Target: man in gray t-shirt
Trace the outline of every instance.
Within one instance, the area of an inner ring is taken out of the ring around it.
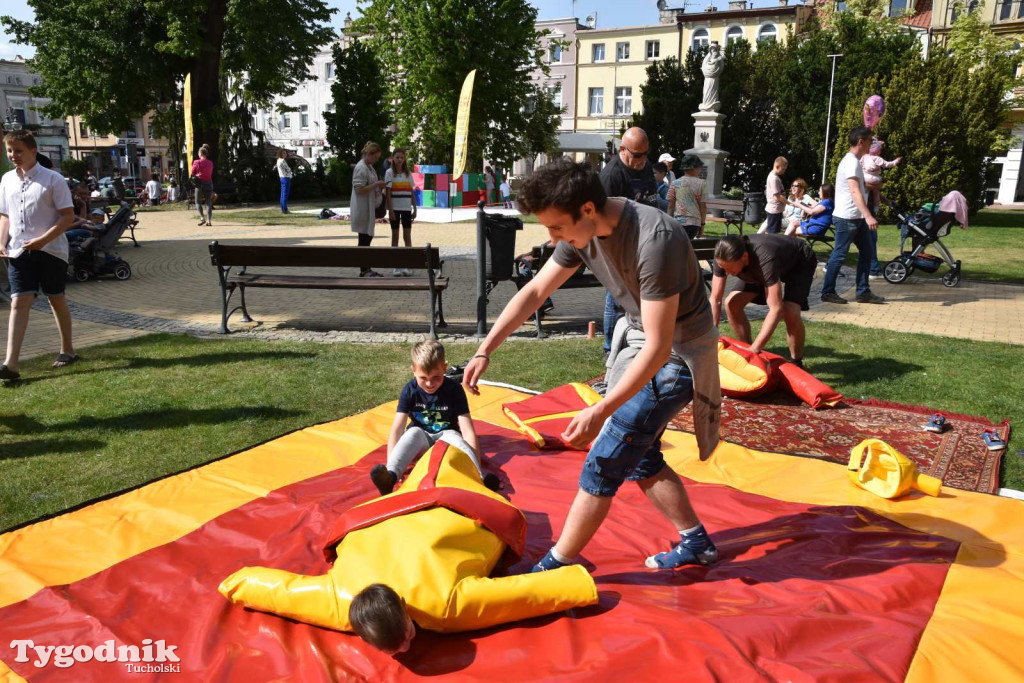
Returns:
[[[717,561],[717,550],[695,513],[679,478],[665,463],[659,441],[670,419],[692,400],[700,458],[708,458],[718,442],[720,407],[717,354],[718,340],[700,270],[688,238],[676,221],[662,212],[627,199],[607,197],[598,176],[588,165],[561,159],[537,169],[525,182],[518,197],[519,210],[536,215],[556,244],[555,253],[538,275],[509,302],[465,370],[464,384],[474,395],[491,353],[539,307],[543,301],[585,263],[625,309],[626,315],[616,327],[607,377],[609,388],[604,400],[579,412],[561,436],[564,442],[581,449],[590,444],[577,492],[556,545],[534,568],[534,572],[553,569],[573,561],[596,532],[610,509],[612,499],[624,481],[635,481],[656,508],[674,524],[682,537],[676,548],[647,558],[649,568],[668,569],[690,564],[708,565]]]

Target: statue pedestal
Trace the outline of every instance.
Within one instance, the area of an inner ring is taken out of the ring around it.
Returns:
[[[704,163],[706,167],[706,183],[710,197],[717,197],[721,195],[724,177],[724,159],[729,153],[719,148],[721,141],[722,127],[725,118],[724,114],[708,111],[702,111],[692,114],[695,121],[695,129],[694,148],[685,150],[685,154],[698,156]]]

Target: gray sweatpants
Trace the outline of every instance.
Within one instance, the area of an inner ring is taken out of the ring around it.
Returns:
[[[400,478],[414,459],[420,456],[433,446],[437,441],[441,440],[461,450],[469,455],[481,476],[484,476],[478,456],[463,438],[460,432],[454,429],[444,430],[438,433],[429,433],[418,426],[411,426],[402,436],[388,457],[386,468]]]

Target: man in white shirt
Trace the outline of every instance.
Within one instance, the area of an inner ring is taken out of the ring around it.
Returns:
[[[868,209],[866,200],[867,194],[863,171],[858,160],[869,151],[873,135],[869,128],[858,126],[851,130],[848,137],[849,151],[839,165],[835,185],[835,207],[833,213],[833,223],[835,231],[834,247],[828,261],[822,290],[821,301],[845,305],[848,301],[836,294],[836,281],[842,264],[852,243],[859,251],[856,272],[856,301],[860,303],[883,303],[885,298],[873,294],[869,287],[869,274],[873,251],[870,233],[877,230],[877,221]]]
[[[159,205],[162,192],[162,188],[158,178],[158,174],[154,173],[151,178],[146,184],[146,190],[148,202],[146,203],[150,206],[155,206]]]
[[[788,160],[784,157],[780,156],[775,159],[772,170],[767,177],[765,193],[766,199],[766,220],[758,232],[762,233],[775,234],[782,232],[782,219],[787,199],[782,178],[788,167]]]
[[[0,367],[0,380],[9,381],[19,379],[19,357],[27,326],[31,307],[39,290],[47,296],[60,333],[61,349],[54,362],[53,367],[63,367],[76,361],[71,335],[72,325],[70,312],[64,295],[68,256],[68,244],[65,233],[74,220],[72,196],[66,182],[61,175],[38,164],[36,143],[30,131],[18,130],[7,134],[4,139],[7,155],[15,168],[5,174],[0,182],[0,257],[9,258],[8,269],[12,300],[5,362]]]

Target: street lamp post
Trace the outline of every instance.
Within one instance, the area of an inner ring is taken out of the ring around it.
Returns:
[[[831,116],[836,63],[837,59],[843,56],[842,54],[832,54],[828,56],[832,61],[829,101],[826,128],[825,141],[822,170],[822,183],[827,182],[827,163]]]

